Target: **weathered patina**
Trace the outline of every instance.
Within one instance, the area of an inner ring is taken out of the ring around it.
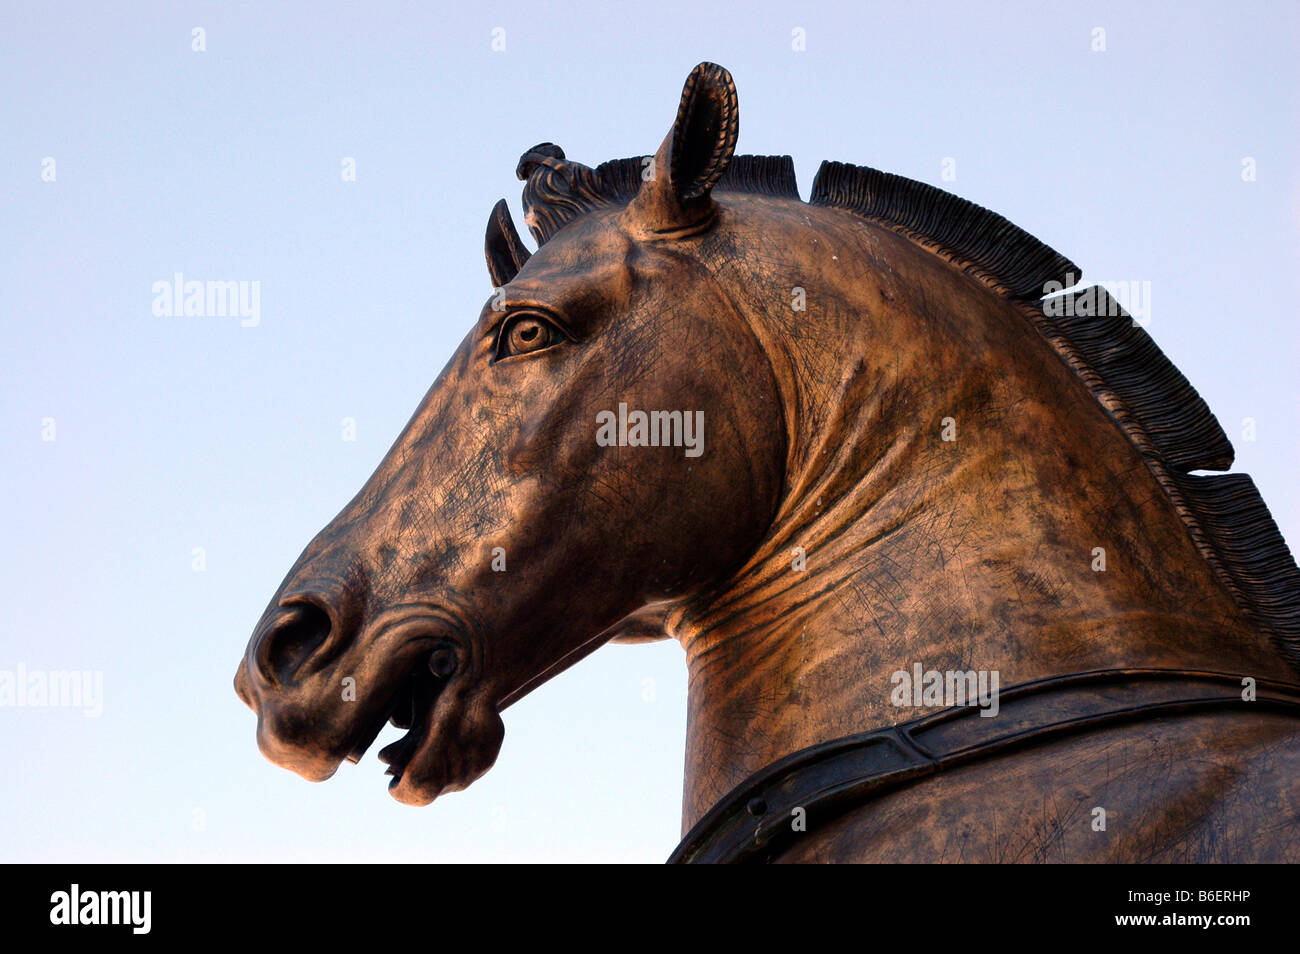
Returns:
[[[1300,573],[1248,476],[1194,473],[1230,467],[1233,449],[1209,409],[1146,334],[1105,292],[1046,294],[1076,284],[1080,269],[998,215],[926,185],[866,168],[825,162],[804,202],[789,157],[735,156],[739,106],[730,74],[707,62],[690,73],[674,124],[656,154],[585,167],[544,143],[520,159],[527,224],[539,246],[530,256],[502,201],[490,215],[485,250],[494,291],[468,335],[366,486],[301,554],[255,629],[235,682],[240,697],[258,713],[258,743],[268,759],[318,781],[363,753],[389,719],[409,733],[382,751],[396,799],[418,805],[467,785],[492,766],[503,737],[502,710],[533,688],[610,640],[679,639],[690,673],[682,860],[1155,861],[1298,860]],[[1004,701],[995,714],[900,690],[899,673],[995,673]]]

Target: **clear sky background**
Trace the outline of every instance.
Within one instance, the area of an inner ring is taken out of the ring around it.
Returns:
[[[1300,6],[1294,3],[944,3],[364,4],[4,3],[0,10],[0,602],[0,667],[103,672],[103,712],[0,707],[0,860],[560,860],[663,861],[680,836],[686,670],[677,644],[605,648],[510,708],[498,765],[469,790],[414,810],[391,800],[375,751],[400,734],[389,727],[363,762],[316,786],[270,764],[255,749],[254,720],[230,686],[252,626],[298,553],[364,483],[475,318],[490,289],[481,246],[488,211],[504,195],[521,222],[515,164],[525,148],[550,139],[584,163],[653,152],[669,127],[688,70],[708,58],[733,71],[741,101],[740,152],[792,154],[805,198],[821,159],[854,161],[935,184],[997,211],[1080,263],[1087,279],[1151,282],[1150,333],[1211,404],[1294,548],[1300,540],[1297,265],[1300,182],[1296,64],[1300,62]],[[152,285],[174,275],[261,282],[261,322],[154,316]],[[342,158],[355,157],[356,182],[342,181]],[[206,51],[191,50],[193,28],[205,29]],[[1243,158],[1255,159],[1256,181],[1243,181]],[[356,420],[356,441],[343,440],[343,418]],[[941,179],[945,158],[955,159],[956,181]],[[55,181],[42,180],[44,158],[55,159]],[[791,49],[794,29],[805,30],[806,50]]]

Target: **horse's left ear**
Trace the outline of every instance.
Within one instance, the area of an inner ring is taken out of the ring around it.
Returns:
[[[687,78],[675,122],[652,161],[643,172],[645,182],[627,210],[627,222],[639,231],[664,237],[677,233],[695,231],[713,218],[714,206],[710,193],[725,171],[734,153],[739,125],[737,92],[730,72],[715,64],[706,62],[698,65]]]

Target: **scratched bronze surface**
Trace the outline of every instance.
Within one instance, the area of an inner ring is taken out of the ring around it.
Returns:
[[[315,781],[362,755],[388,720],[409,732],[383,751],[395,799],[417,806],[469,784],[492,766],[503,738],[502,710],[535,686],[611,640],[679,639],[690,671],[683,833],[756,773],[805,749],[924,716],[894,692],[900,670],[996,673],[1001,688],[1092,671],[1166,670],[1218,674],[1223,711],[1153,712],[1135,680],[1121,719],[1010,751],[994,750],[956,769],[842,803],[765,860],[1086,861],[1298,860],[1300,722],[1284,700],[1251,710],[1251,681],[1299,686],[1300,574],[1248,477],[1191,473],[1230,467],[1233,450],[1208,408],[1151,340],[1105,293],[1040,299],[1078,281],[1080,268],[997,215],[934,188],[863,167],[825,162],[804,202],[789,158],[735,155],[740,113],[731,75],[707,62],[689,75],[674,123],[656,154],[585,167],[548,142],[526,151],[519,163],[528,226],[539,246],[531,255],[501,202],[490,214],[486,242],[491,294],[473,327],[369,481],[291,567],[254,630],[234,684],[258,718],[257,741],[266,758]],[[1017,710],[1030,736],[1060,712],[1060,693],[1043,691]],[[819,790],[869,781],[872,768],[843,765],[818,780]]]

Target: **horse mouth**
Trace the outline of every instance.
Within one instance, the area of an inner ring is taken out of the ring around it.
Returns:
[[[498,710],[476,683],[466,653],[442,641],[430,651],[420,655],[400,681],[388,704],[380,708],[358,735],[345,759],[355,763],[363,757],[387,722],[407,733],[378,752],[380,761],[386,763],[390,795],[407,805],[427,805],[443,793],[464,789],[494,764],[505,731]]]
[[[452,673],[445,668],[445,650],[437,649],[423,657],[402,680],[390,704],[383,708],[359,736],[346,759],[355,764],[360,762],[386,724],[408,731],[402,738],[384,747],[379,753],[379,760],[390,766],[385,773],[394,777],[390,787],[398,784],[411,758],[431,732],[436,703],[451,679]]]
[[[236,677],[236,691],[258,716],[257,745],[271,762],[316,782],[331,778],[343,760],[358,764],[387,724],[406,730],[404,736],[380,750],[379,759],[388,765],[390,795],[406,805],[427,805],[443,793],[465,788],[490,768],[500,750],[504,729],[492,685],[483,683],[472,645],[442,623],[433,632],[422,618],[414,629],[390,630],[385,653],[376,654],[375,639],[366,645],[381,659],[367,668],[364,659],[338,663],[313,675],[306,685],[270,686],[245,661]],[[345,680],[341,705],[336,692],[339,675],[352,669],[357,673],[356,680]],[[357,683],[385,688],[357,697]]]
[[[401,782],[404,773],[412,758],[430,735],[433,727],[435,705],[439,697],[446,688],[450,677],[437,675],[433,670],[437,652],[428,658],[428,664],[417,668],[399,694],[388,722],[397,728],[408,730],[402,738],[384,747],[379,753],[379,760],[388,765],[385,774],[393,777],[388,787],[395,789]]]

